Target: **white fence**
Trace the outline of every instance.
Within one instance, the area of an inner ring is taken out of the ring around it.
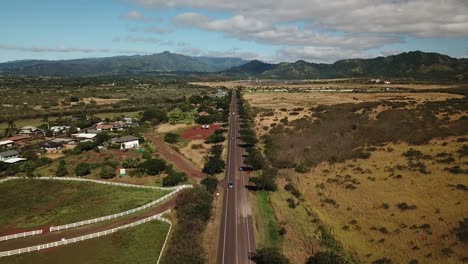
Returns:
[[[142,206],[122,212],[111,215],[96,218],[82,221],[64,225],[58,226],[50,226],[50,232],[54,232],[56,231],[63,230],[76,227],[90,224],[117,218],[123,216],[131,214],[146,209],[172,197],[178,192],[186,188],[191,188],[191,185],[185,185],[176,187],[174,191],[156,200]]]
[[[122,183],[98,180],[74,177],[37,177],[35,178],[31,178],[31,180],[45,180],[66,181],[73,181],[88,182],[118,186],[126,187],[143,188],[149,189],[168,190],[174,190],[179,187],[183,186],[187,186],[188,185],[184,185],[172,187],[163,187],[151,186],[139,185]],[[20,177],[7,177],[4,179],[0,179],[0,183],[10,180],[19,179],[28,179],[30,178]]]
[[[132,223],[121,226],[111,229],[95,233],[73,238],[67,239],[63,239],[59,241],[19,249],[1,252],[0,253],[0,257],[15,255],[30,252],[37,251],[45,249],[50,248],[86,240],[103,236],[116,232],[120,230],[139,225],[157,219],[163,221],[172,225],[168,219],[162,218],[162,215],[169,211],[148,217]],[[165,242],[161,251],[160,255],[158,259],[158,264],[161,257],[164,248]],[[169,230],[170,233],[171,226]],[[167,236],[166,239],[167,242]]]
[[[112,185],[117,186],[130,187],[143,188],[163,190],[173,190],[170,193],[156,200],[142,206],[122,212],[114,214],[96,218],[63,225],[57,226],[51,226],[49,230],[53,232],[90,224],[117,218],[123,216],[131,214],[146,209],[172,197],[180,191],[187,188],[192,188],[192,185],[183,185],[172,187],[166,187],[146,186],[112,182],[88,179],[79,178],[71,177],[41,177],[37,178],[32,178],[32,180],[38,179],[39,180],[57,180],[72,181],[91,182],[95,183]],[[40,234],[42,234],[42,230],[37,230],[33,231],[21,233],[0,237],[0,241],[4,240],[13,239]],[[14,177],[9,177],[0,180],[0,183],[10,180],[19,179],[26,179],[28,178]]]
[[[36,230],[25,232],[13,234],[12,235],[2,236],[0,237],[0,241],[3,241],[13,239],[21,238],[29,236],[33,236],[35,235],[42,234],[43,232],[42,228],[41,230]]]

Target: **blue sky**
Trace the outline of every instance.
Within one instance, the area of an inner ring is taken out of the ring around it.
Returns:
[[[259,59],[273,62],[303,60],[318,62],[332,62],[339,59],[354,57],[372,57],[414,50],[419,50],[443,53],[455,57],[468,57],[468,4],[461,0],[412,0],[406,1],[372,0],[324,1],[314,0],[277,0],[267,5],[253,1],[242,0],[226,2],[211,0],[138,0],[63,1],[53,0],[37,1],[16,0],[0,3],[0,62],[27,59],[61,59],[159,53],[166,50],[188,55],[241,57],[245,59]]]

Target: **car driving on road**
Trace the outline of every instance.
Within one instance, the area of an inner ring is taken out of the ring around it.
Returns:
[[[232,180],[229,180],[228,183],[228,188],[233,188],[233,184]]]

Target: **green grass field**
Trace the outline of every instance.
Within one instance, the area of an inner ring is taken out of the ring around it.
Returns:
[[[257,246],[261,248],[266,247],[281,247],[282,240],[279,232],[279,228],[270,201],[270,196],[268,192],[264,191],[260,191],[255,194],[254,199],[253,207],[255,218],[255,235]]]
[[[40,180],[12,180],[0,184],[0,192],[3,196],[0,200],[0,232],[4,232],[15,228],[28,228],[65,224],[116,213],[137,207],[143,205],[159,198],[168,193],[168,191],[122,187],[91,183],[79,182],[60,182]]]
[[[115,264],[125,263],[140,264],[155,263],[159,255],[170,225],[156,220],[102,237],[42,251],[7,257],[0,258],[0,264],[18,264],[22,263],[41,264],[59,263],[76,264],[84,263],[89,264],[114,263]]]

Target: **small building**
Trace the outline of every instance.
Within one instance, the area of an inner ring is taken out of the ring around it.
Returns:
[[[9,164],[14,164],[20,162],[28,160],[25,158],[11,158],[6,160],[5,160],[2,162]]]
[[[128,124],[133,122],[133,118],[129,117],[125,117],[124,116],[123,121]]]
[[[76,139],[81,141],[82,140],[93,140],[97,135],[98,134],[90,133],[76,133],[78,134],[73,134],[72,137]]]
[[[0,141],[0,149],[5,149],[13,146],[14,145],[14,141],[10,140],[3,140],[5,141]]]
[[[120,149],[127,149],[138,148],[139,146],[139,138],[138,138],[134,136],[122,136],[122,137],[111,140],[112,142],[120,145]]]
[[[200,112],[199,111],[198,116],[210,116],[210,114],[208,112],[204,111]]]
[[[9,151],[0,152],[0,161],[5,161],[9,159],[15,158],[19,158],[19,152],[15,150],[7,150]]]
[[[67,132],[67,130],[71,127],[69,126],[53,126],[51,127],[50,128],[50,129],[55,137],[55,135],[58,135],[63,134]]]

